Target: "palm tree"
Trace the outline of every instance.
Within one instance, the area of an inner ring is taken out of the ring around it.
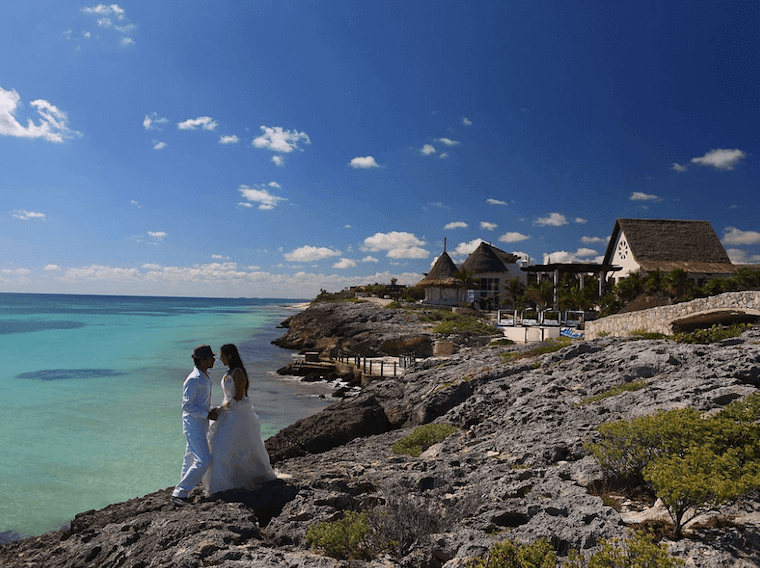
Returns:
[[[463,305],[465,296],[464,291],[468,289],[472,289],[476,286],[475,282],[474,277],[475,272],[465,269],[460,269],[452,275],[458,282],[458,286],[462,291],[462,298],[461,302]]]
[[[543,311],[548,306],[553,304],[554,298],[554,286],[552,281],[548,280],[546,280],[528,286],[525,291],[525,295],[536,304],[539,311]]]
[[[676,300],[678,300],[684,297],[691,286],[691,282],[688,277],[688,273],[682,268],[677,268],[666,274],[665,281],[666,288],[670,295]]]
[[[503,303],[511,305],[513,310],[517,310],[517,305],[520,298],[524,293],[526,288],[524,283],[518,278],[511,278],[505,282],[505,289],[506,297]]]

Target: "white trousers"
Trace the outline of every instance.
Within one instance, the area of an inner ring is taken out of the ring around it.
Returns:
[[[186,450],[183,462],[180,482],[174,487],[173,496],[178,497],[186,497],[193,488],[200,482],[211,463],[211,455],[208,444],[207,437],[208,421],[197,422],[183,422],[183,430],[187,439]]]

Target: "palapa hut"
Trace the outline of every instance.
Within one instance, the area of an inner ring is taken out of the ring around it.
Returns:
[[[425,289],[425,303],[441,305],[460,305],[464,300],[464,293],[463,282],[456,277],[458,270],[455,264],[445,250],[438,258],[430,271],[421,281],[415,285]]]
[[[730,276],[736,269],[729,258],[709,221],[690,220],[624,219],[617,219],[605,254],[603,264],[617,266],[621,268],[613,277],[617,280],[637,271],[643,276],[650,272],[659,271],[666,273],[679,268],[687,272],[689,278],[699,285],[710,279]]]
[[[506,297],[506,284],[511,278],[516,278],[525,285],[528,276],[518,267],[519,256],[504,251],[482,241],[475,251],[471,253],[462,265],[461,270],[473,273],[473,280],[476,285],[473,298],[476,306],[487,309],[497,309],[502,299]]]

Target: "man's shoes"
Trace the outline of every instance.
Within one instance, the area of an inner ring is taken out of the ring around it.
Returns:
[[[178,506],[184,507],[192,504],[189,498],[188,497],[184,497],[172,496],[171,498],[171,502]]]

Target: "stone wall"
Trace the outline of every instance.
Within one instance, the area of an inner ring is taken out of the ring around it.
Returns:
[[[585,323],[585,339],[594,339],[602,335],[606,335],[622,337],[629,336],[634,331],[641,331],[661,333],[668,335],[673,333],[673,322],[711,312],[732,310],[741,311],[749,314],[760,315],[760,291],[728,292],[712,297],[703,298],[668,306],[662,306],[630,313],[614,315]]]

